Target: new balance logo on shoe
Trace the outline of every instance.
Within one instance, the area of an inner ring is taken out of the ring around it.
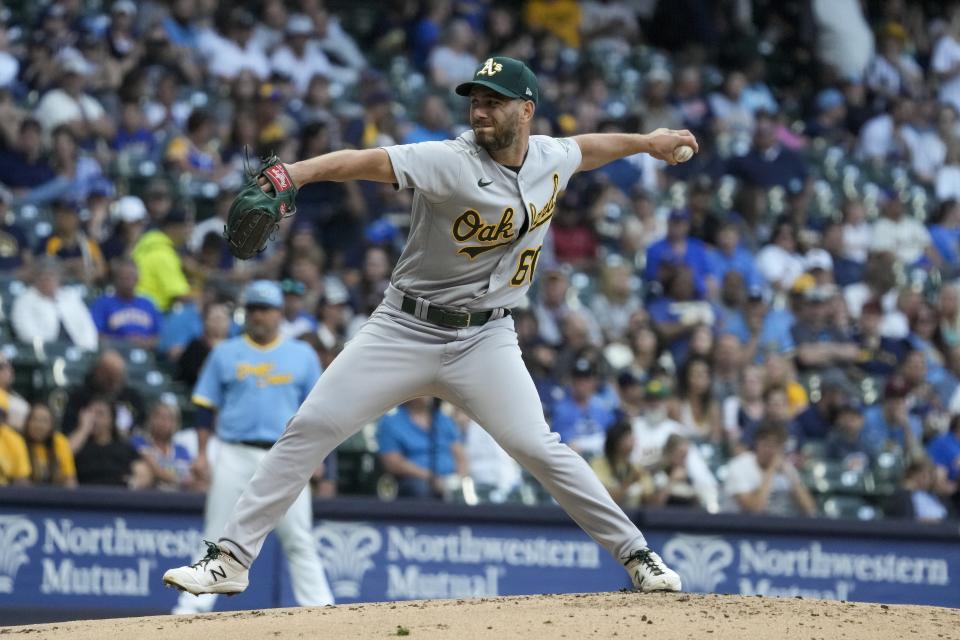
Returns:
[[[210,569],[210,572],[213,577],[215,582],[219,579],[226,579],[226,572],[222,567],[218,569]]]

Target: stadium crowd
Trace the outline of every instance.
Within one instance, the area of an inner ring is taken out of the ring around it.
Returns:
[[[708,511],[937,521],[957,516],[960,453],[960,6],[937,0],[670,1],[448,0],[343,3],[302,0],[218,3],[213,0],[56,0],[0,9],[0,343],[0,484],[105,484],[202,491],[208,479],[199,466],[189,395],[210,349],[243,328],[243,285],[259,277],[281,282],[284,296],[282,335],[308,340],[325,367],[379,302],[404,239],[410,194],[372,183],[318,183],[300,190],[297,210],[265,252],[247,263],[233,260],[222,241],[224,216],[252,158],[274,150],[285,162],[337,150],[446,139],[465,131],[466,105],[450,91],[493,53],[525,59],[538,75],[542,92],[532,132],[547,135],[688,128],[698,135],[700,154],[676,167],[640,155],[573,178],[559,202],[528,307],[514,310],[519,340],[553,430],[586,458],[624,507],[671,505]],[[535,503],[547,499],[480,427],[457,410],[418,398],[363,430],[317,478],[317,492],[362,491],[476,501]],[[343,464],[357,453],[377,462],[371,482],[349,482],[371,466]]]

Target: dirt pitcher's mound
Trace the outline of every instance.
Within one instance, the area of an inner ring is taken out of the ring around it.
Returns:
[[[960,610],[931,607],[886,605],[758,597],[670,594],[605,593],[377,603],[310,609],[259,610],[184,617],[169,616],[65,623],[2,628],[0,634],[12,638],[80,640],[260,640],[276,638],[382,639],[394,637],[498,640],[502,638],[542,639],[614,638],[664,640],[795,640],[960,639]]]

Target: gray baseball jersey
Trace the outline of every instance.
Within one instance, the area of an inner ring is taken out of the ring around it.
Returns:
[[[522,301],[531,282],[546,232],[555,210],[557,198],[581,163],[580,146],[572,139],[530,135],[527,157],[517,173],[498,164],[477,142],[472,130],[453,140],[386,147],[400,188],[414,188],[410,235],[393,274],[392,284],[409,295],[424,298],[436,304],[479,310],[515,306]]]

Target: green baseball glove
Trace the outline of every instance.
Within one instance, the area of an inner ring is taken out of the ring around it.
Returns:
[[[251,175],[247,183],[233,201],[224,230],[224,236],[231,252],[238,259],[245,260],[254,256],[265,248],[267,242],[278,228],[280,220],[293,214],[296,210],[295,201],[297,189],[285,167],[275,154],[263,160],[262,167],[257,173]],[[261,177],[266,180],[262,185]]]

